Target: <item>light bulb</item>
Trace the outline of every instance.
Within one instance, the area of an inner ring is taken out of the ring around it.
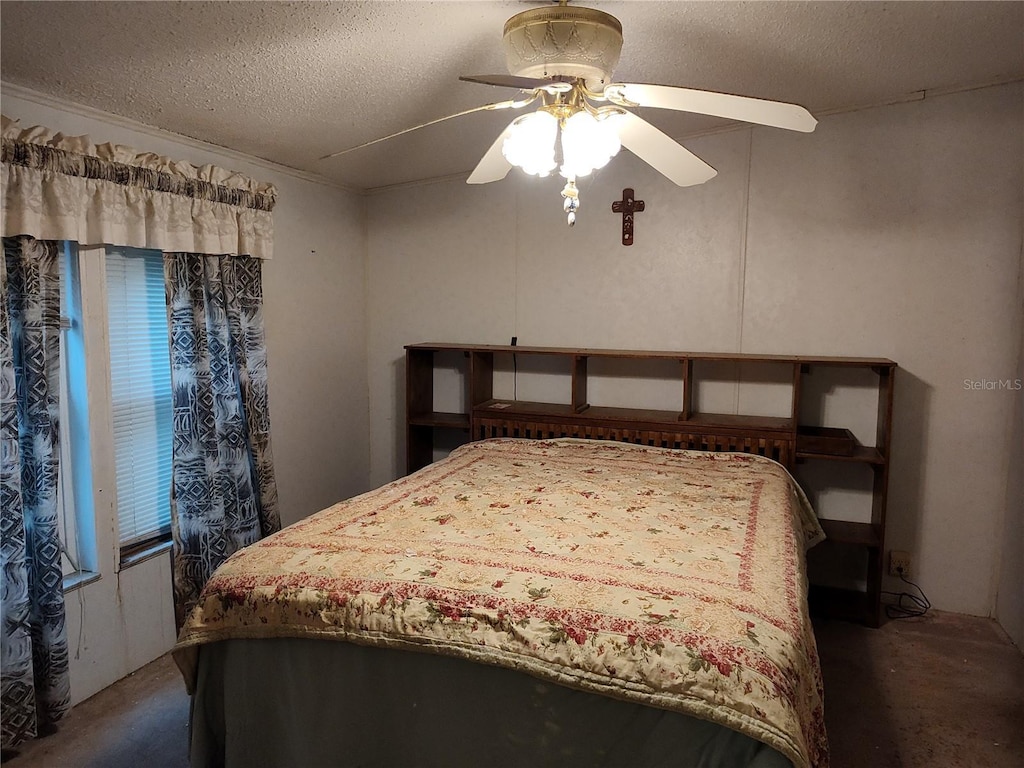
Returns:
[[[587,176],[594,170],[601,168],[622,148],[613,124],[606,119],[598,119],[585,110],[574,114],[563,122],[561,134],[563,162],[560,170],[563,177],[568,178]]]
[[[542,177],[547,176],[556,166],[554,151],[558,128],[558,120],[548,112],[538,111],[523,116],[515,121],[502,146],[502,153],[511,165],[522,168],[524,172]]]

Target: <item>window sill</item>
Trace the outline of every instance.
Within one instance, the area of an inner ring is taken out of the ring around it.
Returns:
[[[99,581],[102,577],[100,573],[88,571],[76,571],[63,576],[63,590],[65,594],[72,591],[79,589],[89,584]]]
[[[122,556],[120,560],[119,570],[125,570],[125,569],[162,555],[170,551],[172,547],[172,540],[167,540],[152,544],[152,545],[139,550],[134,551],[127,555]]]

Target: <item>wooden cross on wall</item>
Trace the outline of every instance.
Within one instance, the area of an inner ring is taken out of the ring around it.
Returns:
[[[634,190],[626,187],[623,191],[623,200],[612,202],[612,210],[613,212],[622,214],[622,244],[630,247],[633,243],[634,213],[645,211],[645,202],[641,200],[634,200]]]

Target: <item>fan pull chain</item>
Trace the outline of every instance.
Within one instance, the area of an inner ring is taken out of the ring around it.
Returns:
[[[573,175],[567,182],[561,193],[564,199],[563,208],[567,215],[567,223],[569,227],[573,227],[576,219],[576,212],[579,207],[579,193],[576,185],[575,178]]]

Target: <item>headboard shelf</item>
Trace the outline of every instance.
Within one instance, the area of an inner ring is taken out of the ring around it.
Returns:
[[[836,462],[838,467],[865,466],[872,475],[869,520],[821,520],[832,543],[867,550],[866,588],[814,590],[814,597],[822,600],[827,613],[851,614],[874,626],[881,621],[881,585],[894,385],[896,363],[886,358],[658,351],[554,347],[423,343],[406,346],[406,425],[407,472],[412,472],[434,461],[435,435],[447,431],[474,440],[496,437],[543,439],[566,437],[613,440],[678,449],[756,453],[778,461],[793,472],[804,462]],[[701,375],[736,385],[735,403],[740,404],[739,387],[760,381],[769,388],[785,386],[784,414],[708,412],[699,408]],[[802,423],[802,415],[811,421],[827,420],[833,406],[814,400],[828,398],[866,377],[877,394],[872,409],[874,444],[862,444],[852,431],[832,424]],[[616,397],[628,402],[614,405],[592,402],[599,367],[629,381],[671,376],[667,390],[676,393],[666,408],[628,407],[641,386],[618,386]],[[511,374],[513,382],[529,356],[543,357],[542,373],[563,387],[552,401],[495,397],[495,379]],[[461,359],[461,411],[436,406],[434,389],[436,352],[448,362]],[[810,378],[822,369],[840,372],[835,388],[827,372],[821,381]],[[514,362],[504,370],[494,364],[502,355]],[[589,366],[587,361],[601,358],[621,362]],[[668,360],[678,363],[678,367],[655,363]],[[698,367],[693,364],[733,364]]]
[[[686,351],[642,350],[532,346],[419,343],[405,346],[407,350],[439,351],[453,351],[516,354],[597,357],[625,359],[658,359],[729,362],[796,363],[807,365],[822,365],[868,367],[891,367],[897,365],[888,358],[761,354],[725,352],[690,352]]]
[[[408,419],[408,423],[412,425],[433,427],[467,429],[471,427],[471,422],[469,414],[463,413],[441,412],[432,411],[424,413],[409,414]]]

